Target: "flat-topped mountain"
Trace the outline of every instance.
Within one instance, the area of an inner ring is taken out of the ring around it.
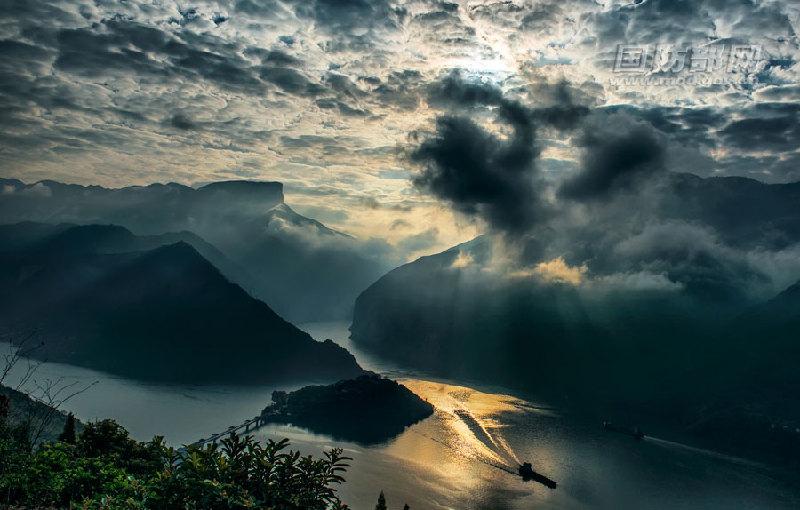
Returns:
[[[141,379],[198,383],[261,383],[283,381],[332,381],[362,373],[351,354],[331,342],[319,343],[277,315],[266,304],[249,296],[241,287],[229,281],[191,245],[184,241],[158,245],[152,238],[139,238],[121,227],[109,226],[58,227],[37,240],[17,241],[14,249],[0,251],[0,324],[6,332],[32,332],[46,343],[33,354],[44,359],[69,363]],[[0,230],[0,237],[11,237],[7,228]],[[124,247],[143,249],[124,252]]]
[[[47,180],[29,184],[14,179],[0,179],[0,223],[37,222],[81,224],[114,224],[127,228],[137,235],[159,235],[171,232],[192,232],[211,244],[239,269],[212,260],[227,277],[270,305],[282,316],[294,322],[329,320],[349,317],[355,297],[390,267],[364,243],[295,212],[284,201],[283,184],[276,182],[229,181],[212,183],[196,188],[173,183],[110,189],[97,186],[69,185]],[[209,252],[201,252],[210,259]]]

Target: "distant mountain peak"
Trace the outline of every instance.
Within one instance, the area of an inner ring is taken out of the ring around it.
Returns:
[[[276,205],[267,211],[266,220],[268,230],[283,232],[288,232],[302,230],[307,233],[311,233],[319,235],[339,237],[345,239],[352,239],[352,236],[338,231],[326,226],[317,220],[303,216],[296,212],[287,204],[284,202]]]

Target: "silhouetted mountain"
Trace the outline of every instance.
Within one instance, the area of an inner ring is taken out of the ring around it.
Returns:
[[[714,234],[712,249],[664,236],[636,238],[625,247],[651,251],[640,259],[618,260],[627,254],[610,246],[586,251],[604,259],[588,259],[588,278],[578,285],[537,273],[536,258],[518,275],[503,270],[504,254],[493,254],[493,241],[486,236],[397,268],[366,289],[357,299],[350,333],[355,345],[406,366],[438,375],[498,384],[577,406],[601,420],[618,412],[630,413],[630,421],[688,434],[731,451],[747,451],[787,459],[800,451],[800,436],[788,434],[800,426],[800,408],[797,401],[800,381],[795,362],[800,356],[800,284],[793,285],[773,298],[757,305],[757,296],[747,294],[749,285],[765,283],[767,276],[727,255],[740,246],[759,264],[759,254],[789,247],[800,241],[800,185],[767,185],[746,179],[706,179],[676,173],[666,180],[675,192],[662,194],[657,220],[701,227]],[[628,284],[626,279],[657,268],[658,285]],[[588,244],[604,237],[575,236]]]
[[[28,185],[16,180],[0,180],[0,223],[14,223],[24,221],[82,224],[116,224],[127,228],[138,235],[157,235],[169,232],[193,232],[217,247],[237,268],[211,258],[211,254],[201,250],[228,277],[268,304],[284,317],[296,322],[349,317],[356,295],[391,267],[373,246],[331,229],[314,220],[299,215],[283,202],[282,183],[238,181],[212,183],[196,189],[174,183],[111,189],[94,186],[67,185],[50,180]]]
[[[375,374],[367,374],[351,380],[344,380],[328,386],[308,386],[290,393],[277,391],[272,394],[273,403],[262,412],[263,419],[272,423],[286,423],[310,429],[315,432],[331,435],[336,439],[357,442],[363,444],[375,444],[385,442],[399,434],[407,427],[433,414],[433,406],[416,395],[403,385]]]
[[[744,366],[749,371],[750,377],[761,378],[767,377],[772,380],[781,382],[794,381],[800,390],[800,377],[795,366],[789,360],[800,359],[800,282],[797,282],[766,302],[747,311],[735,320],[727,332],[727,336],[735,341],[734,345],[745,361]]]
[[[410,366],[448,375],[470,376],[530,389],[581,391],[589,378],[593,390],[639,395],[686,386],[687,375],[738,352],[743,364],[756,339],[783,338],[780,348],[772,349],[778,357],[791,353],[788,333],[796,329],[795,297],[799,292],[794,287],[761,308],[752,308],[756,298],[748,296],[749,287],[768,279],[734,249],[741,246],[753,250],[754,261],[760,250],[778,250],[800,241],[800,183],[771,185],[743,178],[702,178],[688,174],[670,174],[653,185],[663,187],[651,202],[653,221],[666,226],[645,236],[636,231],[621,238],[605,237],[606,217],[585,224],[566,249],[596,279],[583,286],[560,282],[536,274],[537,256],[550,239],[551,231],[536,232],[542,239],[526,239],[532,255],[518,274],[501,267],[507,254],[493,254],[493,241],[486,236],[394,269],[368,288],[357,298],[351,331],[354,342]],[[659,277],[657,285],[619,284],[644,273]],[[623,207],[610,214],[633,215]]]
[[[501,385],[565,405],[598,421],[613,416],[716,449],[791,462],[800,454],[800,436],[793,431],[800,426],[800,379],[796,366],[800,351],[797,333],[800,329],[800,286],[792,286],[773,300],[739,315],[680,296],[643,291],[593,298],[569,285],[530,281],[499,281],[482,277],[480,270],[458,267],[456,260],[471,252],[478,261],[487,243],[480,239],[433,256],[425,257],[390,272],[366,290],[357,300],[351,334],[356,346],[402,365],[434,375]]]
[[[629,396],[658,391],[673,384],[692,368],[691,356],[703,346],[694,345],[687,335],[697,338],[713,328],[714,322],[693,309],[690,302],[646,290],[617,296],[611,301],[589,299],[572,285],[546,282],[533,278],[507,278],[482,271],[481,261],[489,259],[490,241],[486,238],[480,238],[438,254],[422,258],[393,270],[363,292],[357,299],[351,333],[353,341],[361,347],[411,368],[421,369],[440,376],[475,379],[528,391],[560,395],[564,392],[579,394],[590,379],[592,391],[608,393],[624,392]],[[475,266],[460,267],[456,261],[467,253]],[[686,339],[685,345],[676,349],[676,339]],[[642,378],[642,383],[630,384],[636,378]]]
[[[712,227],[727,243],[736,246],[783,248],[800,241],[800,209],[797,205],[800,201],[800,182],[783,184],[767,184],[757,180],[738,177],[703,178],[689,173],[675,173],[667,180],[668,190],[662,197],[663,202],[659,208],[665,218],[699,221]],[[740,213],[747,210],[747,214]]]
[[[60,229],[20,249],[0,252],[0,320],[4,330],[33,331],[46,340],[44,347],[34,352],[36,356],[137,378],[198,383],[226,382],[253,383],[284,381],[332,381],[362,373],[351,354],[329,341],[321,344],[274,313],[267,305],[249,296],[241,287],[230,282],[192,246],[183,241],[151,248],[158,243],[153,237],[138,238],[123,228],[111,226],[85,226]],[[134,248],[149,246],[140,251],[119,251],[126,246]],[[7,235],[9,227],[0,231]]]
[[[682,401],[658,402],[662,409],[672,409],[678,422],[693,437],[740,455],[753,456],[765,456],[800,466],[800,380],[795,361],[800,358],[800,283],[793,285],[770,300],[748,310],[725,325],[717,335],[723,349],[705,353],[702,366],[691,375],[692,389],[680,395]],[[717,383],[709,385],[709,380]]]
[[[120,253],[149,250],[164,245],[185,242],[193,247],[223,273],[232,282],[249,281],[253,278],[238,264],[232,261],[216,248],[198,236],[188,231],[142,236],[136,236],[126,228],[114,225],[77,225],[65,223],[55,225],[35,222],[23,222],[15,224],[0,225],[0,251],[4,251],[35,248],[39,252],[53,251],[59,253]]]

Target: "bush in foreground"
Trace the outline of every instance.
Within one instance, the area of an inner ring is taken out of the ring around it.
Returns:
[[[342,476],[350,459],[343,457],[341,449],[333,449],[319,459],[289,450],[288,440],[259,444],[250,437],[243,438],[233,434],[218,445],[214,444],[178,451],[165,445],[162,438],[157,437],[147,443],[131,439],[126,430],[111,420],[89,423],[73,443],[60,441],[33,447],[25,439],[24,429],[13,427],[0,415],[0,505],[49,508],[118,509],[227,509],[324,510],[346,508],[337,497],[334,486],[343,482]]]

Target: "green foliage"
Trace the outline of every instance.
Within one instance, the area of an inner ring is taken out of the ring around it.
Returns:
[[[130,510],[138,509],[193,510],[207,509],[340,510],[347,508],[338,499],[334,486],[344,482],[343,476],[348,460],[339,448],[325,453],[324,458],[318,459],[289,450],[289,440],[260,442],[233,434],[219,445],[214,444],[177,451],[167,447],[159,436],[148,442],[139,442],[129,437],[128,432],[112,420],[89,423],[73,443],[62,441],[44,444],[35,449],[0,418],[0,507],[8,506]]]

